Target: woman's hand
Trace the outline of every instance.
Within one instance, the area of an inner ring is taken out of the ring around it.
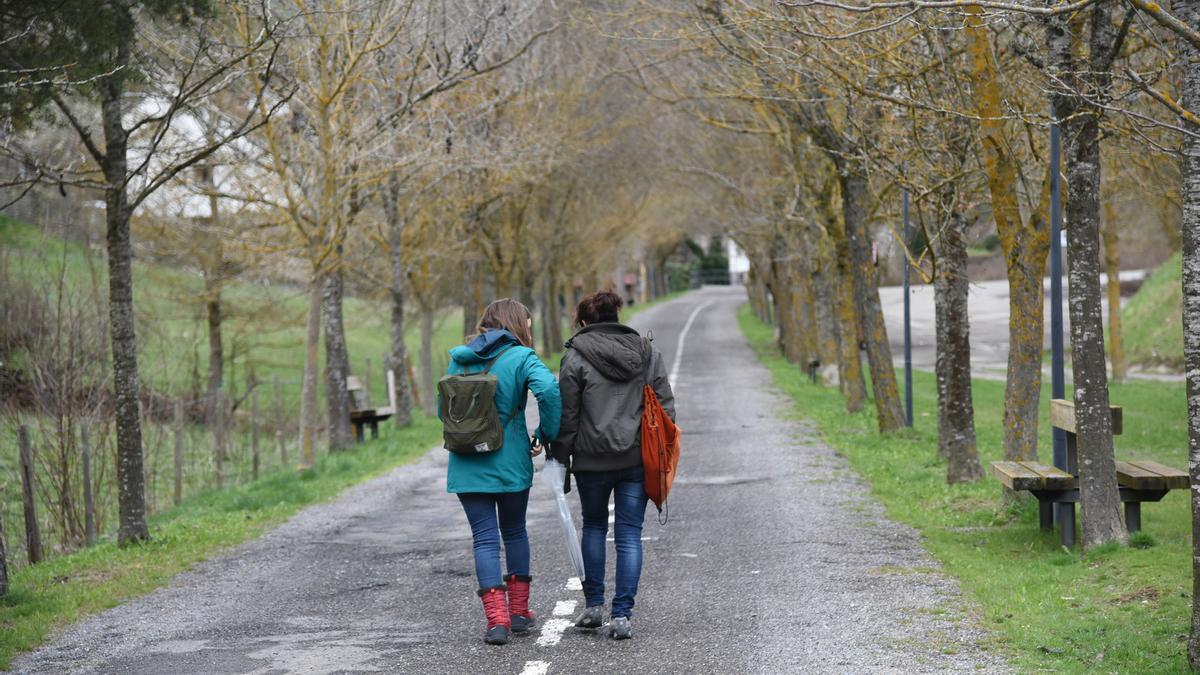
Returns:
[[[543,452],[544,447],[536,435],[531,438],[531,457],[535,457],[539,456]]]

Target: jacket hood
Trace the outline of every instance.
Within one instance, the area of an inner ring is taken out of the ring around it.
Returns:
[[[607,322],[589,325],[580,330],[567,342],[567,347],[575,350],[605,377],[614,381],[625,382],[641,377],[649,354],[645,339],[633,329],[621,324]]]
[[[502,350],[511,346],[520,346],[521,344],[518,338],[507,330],[489,330],[473,339],[470,343],[456,347],[450,351],[451,359],[463,365],[474,365],[490,360]]]

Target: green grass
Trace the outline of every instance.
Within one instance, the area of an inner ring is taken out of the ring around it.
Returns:
[[[304,290],[286,285],[234,280],[225,287],[223,335],[227,359],[226,391],[243,397],[251,371],[267,384],[260,393],[260,415],[267,428],[262,441],[262,466],[268,470],[282,464],[273,436],[276,426],[271,379],[277,375],[281,382],[281,411],[290,463],[298,460],[295,421],[298,416],[303,358]],[[139,369],[144,387],[168,397],[189,400],[202,394],[207,366],[207,339],[201,277],[182,266],[139,258],[134,265],[135,300],[139,346]],[[59,276],[64,280],[64,296],[102,304],[107,296],[106,266],[101,242],[68,241],[38,227],[0,216],[0,252],[7,278],[31,285],[52,308]],[[390,342],[387,303],[350,297],[345,300],[345,320],[352,371],[362,377],[367,357],[372,360],[372,400],[376,405],[388,400],[381,359]],[[146,463],[148,507],[152,513],[171,503],[173,436],[170,426],[148,418],[143,430]],[[20,557],[21,518],[20,491],[7,476],[15,476],[15,433],[6,428],[0,436],[0,513],[7,523],[11,557]],[[185,432],[184,495],[191,495],[212,485],[214,474],[211,431],[201,425],[189,425]],[[107,423],[92,426],[96,471],[106,471],[105,483],[97,493],[97,510],[101,532],[115,531],[115,491],[112,487],[112,426]],[[245,482],[251,475],[248,400],[243,405],[225,470],[226,484]],[[449,309],[438,314],[433,338],[435,374],[444,370],[448,349],[461,342],[461,312]],[[22,414],[19,421],[29,423],[40,453],[52,442],[56,421]],[[43,540],[52,554],[59,552],[61,535],[43,504]],[[416,362],[419,345],[418,322],[409,320],[406,340]],[[41,461],[38,480],[44,487],[52,484]],[[15,366],[21,367],[22,354],[14,354]]]
[[[134,293],[139,344],[139,374],[145,386],[176,397],[203,391],[207,366],[207,330],[202,277],[180,265],[139,260],[134,261]],[[232,280],[223,290],[223,337],[226,354],[226,389],[245,393],[251,372],[261,381],[269,383],[275,376],[281,379],[284,414],[292,418],[297,414],[300,401],[307,294],[304,288],[285,284]],[[41,288],[53,288],[49,283],[62,272],[68,288],[90,295],[96,288],[100,299],[107,299],[107,270],[100,242],[89,247],[52,235],[35,226],[0,215],[0,240],[10,271]],[[390,346],[388,305],[385,299],[347,297],[343,304],[352,373],[363,375],[366,359],[372,360],[372,401],[386,401],[386,384],[380,360]],[[434,336],[435,368],[445,363],[445,351],[462,341],[460,311],[448,310],[438,314]],[[410,319],[405,339],[415,364],[420,342],[416,322]],[[269,409],[273,393],[268,386],[261,404]]]
[[[1129,363],[1145,366],[1163,366],[1180,373],[1183,368],[1181,254],[1177,252],[1160,265],[1143,283],[1137,292],[1124,307],[1121,315],[1124,334],[1126,355]]]
[[[0,601],[0,669],[6,669],[17,654],[36,647],[64,625],[164,585],[174,575],[280,523],[306,505],[329,500],[345,488],[417,458],[436,443],[441,434],[438,420],[419,416],[410,428],[399,430],[387,426],[380,440],[367,442],[347,452],[320,455],[314,470],[303,475],[288,469],[275,470],[255,482],[201,493],[151,518],[151,542],[122,549],[107,540],[89,549],[18,570],[11,580],[11,592]]]
[[[743,306],[739,318],[743,331],[782,391],[796,401],[795,414],[813,420],[828,443],[847,457],[854,468],[871,483],[873,494],[883,503],[890,518],[916,527],[928,549],[981,607],[981,623],[997,636],[997,645],[1020,671],[1159,673],[1186,671],[1185,644],[1179,638],[1188,632],[1190,613],[1190,518],[1186,491],[1174,491],[1161,502],[1143,506],[1143,531],[1129,548],[1108,547],[1082,555],[1061,549],[1057,534],[1038,530],[1036,504],[1025,502],[1006,508],[998,482],[989,477],[975,484],[952,486],[945,484],[945,464],[937,458],[936,389],[932,373],[914,373],[915,428],[884,437],[876,433],[873,411],[847,416],[838,390],[809,384],[798,368],[785,362],[775,350],[772,331]],[[1117,438],[1118,457],[1152,459],[1179,468],[1187,468],[1186,400],[1183,384],[1134,382],[1111,387],[1112,403],[1124,406],[1126,434]],[[980,454],[985,466],[1002,456],[1003,382],[976,380],[973,389]],[[1048,459],[1050,445],[1047,405],[1043,403],[1040,424],[1042,458]]]

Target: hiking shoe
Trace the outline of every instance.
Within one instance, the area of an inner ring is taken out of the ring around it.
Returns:
[[[604,606],[594,606],[586,607],[582,613],[575,619],[575,627],[593,629],[601,627],[603,624]]]
[[[488,629],[483,640],[488,644],[493,645],[505,645],[510,641],[511,633],[508,627],[501,625],[497,625]]]
[[[507,597],[507,588],[503,585],[486,589],[481,589],[478,593],[481,598],[487,622],[487,627],[484,639],[487,644],[498,645],[503,645],[508,643],[511,636],[511,621],[508,608]]]
[[[511,630],[515,634],[524,634],[533,628],[536,623],[535,615],[529,608],[530,587],[531,577],[513,574],[505,579],[508,590],[508,606],[510,617]]]
[[[632,628],[630,619],[627,617],[613,617],[610,626],[610,632],[612,639],[617,640],[630,639],[632,636]]]

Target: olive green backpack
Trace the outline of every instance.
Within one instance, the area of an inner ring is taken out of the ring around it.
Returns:
[[[502,447],[504,440],[504,428],[519,412],[522,397],[517,393],[514,408],[507,420],[502,422],[495,403],[499,379],[489,372],[500,356],[512,346],[512,344],[496,354],[481,372],[446,375],[440,379],[437,386],[439,398],[439,415],[443,423],[444,447],[451,452],[466,455],[475,455],[494,452]]]

